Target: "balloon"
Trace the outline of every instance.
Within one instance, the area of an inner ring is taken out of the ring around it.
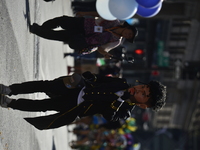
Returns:
[[[163,0],[136,0],[137,3],[142,6],[146,8],[154,8],[158,6],[162,1],[163,3]]]
[[[121,20],[125,20],[130,18],[135,14],[137,10],[138,4],[135,0],[110,0],[109,3],[109,7],[111,14],[117,18],[117,19]]]
[[[96,8],[98,13],[103,19],[108,20],[116,20],[117,18],[112,15],[109,9],[109,0],[97,0],[96,4]]]
[[[132,18],[125,20],[129,25],[132,25],[140,23],[138,22],[140,21],[136,18]]]
[[[138,15],[142,17],[149,18],[154,16],[158,14],[161,9],[162,5],[162,3],[161,3],[156,7],[151,9],[143,7],[139,5],[138,6],[137,13],[136,11],[137,15]]]

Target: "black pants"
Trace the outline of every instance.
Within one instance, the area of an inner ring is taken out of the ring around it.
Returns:
[[[10,85],[11,91],[12,91],[10,95],[24,94],[38,92],[43,92],[53,94],[54,96],[55,97],[41,100],[21,99],[23,98],[17,99],[19,100],[13,99],[13,101],[7,106],[15,109],[25,111],[42,111],[53,110],[57,111],[62,112],[69,110],[77,105],[77,98],[79,93],[81,89],[79,88],[72,89],[68,89],[64,84],[62,78],[59,78],[52,81],[37,81],[25,82],[20,84],[16,84]]]
[[[82,17],[78,17],[60,16],[62,17],[57,17],[49,20],[43,23],[42,26],[33,26],[32,34],[33,33],[37,35],[46,39],[53,40],[62,41],[67,44],[69,44],[69,47],[73,49],[82,49],[88,46],[85,40],[84,34],[85,36],[84,25],[84,18]],[[64,30],[53,30],[58,27],[60,27]]]

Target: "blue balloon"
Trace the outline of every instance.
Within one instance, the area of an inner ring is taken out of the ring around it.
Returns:
[[[154,16],[158,14],[161,9],[162,5],[162,3],[161,3],[156,7],[151,9],[143,7],[139,5],[138,4],[138,8],[136,14],[142,17],[149,18]]]
[[[142,6],[146,8],[153,8],[157,7],[160,3],[162,3],[163,0],[136,0],[137,3]]]

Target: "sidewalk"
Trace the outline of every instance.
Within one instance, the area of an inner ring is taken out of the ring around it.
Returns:
[[[59,0],[47,3],[42,0],[21,0],[17,1],[9,0],[3,0],[0,2],[1,22],[0,28],[1,28],[0,38],[1,56],[1,83],[8,85],[27,81],[38,80],[51,80],[60,76],[68,75],[67,66],[74,66],[74,57],[63,58],[63,52],[74,52],[69,47],[61,42],[46,40],[32,34],[30,34],[27,23],[27,17],[29,12],[31,23],[35,22],[40,24],[47,20],[58,16],[67,15],[72,16],[70,0]],[[46,112],[44,113],[40,112],[36,113],[32,112],[24,112],[10,109],[9,111],[0,107],[1,124],[0,122],[0,150],[6,149],[13,150],[27,150],[31,149],[42,150],[52,150],[53,140],[54,139],[56,150],[70,150],[68,143],[77,137],[70,133],[68,133],[67,126],[58,129],[41,131],[36,129],[25,121],[23,118],[28,117],[33,117],[50,114],[54,112]],[[20,95],[16,98],[22,98],[41,99],[46,98],[46,94],[37,94],[30,95]],[[73,129],[73,126],[69,127]]]
[[[75,58],[71,57],[64,58],[63,55],[64,52],[73,52],[73,50],[69,48],[65,43],[65,45],[61,42],[55,41],[51,41],[40,38],[40,44],[39,57],[40,61],[39,68],[39,75],[38,80],[41,79],[45,80],[52,79],[56,78],[60,76],[68,75],[67,67],[69,66],[73,67],[74,65],[74,59]],[[53,142],[54,142],[56,150],[70,150],[69,144],[68,144],[71,140],[75,140],[76,136],[71,133],[68,132],[67,126],[63,126],[63,127],[56,129],[55,129],[48,131],[41,131],[37,130],[36,133],[41,149],[41,150],[45,150],[47,147],[47,143],[48,145],[49,146],[53,146]],[[43,21],[59,16],[66,15],[73,16],[72,13],[71,8],[70,1],[63,0],[59,0],[59,1],[50,2],[50,3],[43,2],[39,2],[39,8],[41,12],[39,21],[40,25]],[[43,140],[47,140],[46,136],[51,136],[52,138],[53,139],[48,139],[48,142]],[[72,130],[73,126],[69,126],[70,130]],[[48,112],[47,114],[44,115],[48,115]]]

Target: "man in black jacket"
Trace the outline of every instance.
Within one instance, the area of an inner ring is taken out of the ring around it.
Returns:
[[[25,118],[25,120],[40,130],[57,128],[71,123],[78,117],[90,116],[96,114],[101,114],[106,120],[111,121],[115,121],[121,119],[126,119],[131,116],[131,112],[135,105],[136,105],[144,109],[147,108],[151,108],[156,111],[160,109],[164,106],[165,102],[166,94],[166,87],[157,81],[151,81],[147,84],[139,85],[132,87],[129,86],[124,78],[115,78],[102,76],[94,74],[90,72],[85,72],[80,76],[75,74],[70,77],[62,77],[55,79],[51,81],[36,81],[26,82],[19,84],[13,84],[9,86],[6,86],[2,84],[0,86],[0,105],[6,108],[10,107],[11,108],[23,111],[41,111],[54,110],[59,112],[48,116],[44,116],[32,118]],[[4,95],[14,95],[21,94],[34,93],[35,92],[44,92],[52,97],[50,98],[41,100],[19,99],[18,100],[10,98]]]

